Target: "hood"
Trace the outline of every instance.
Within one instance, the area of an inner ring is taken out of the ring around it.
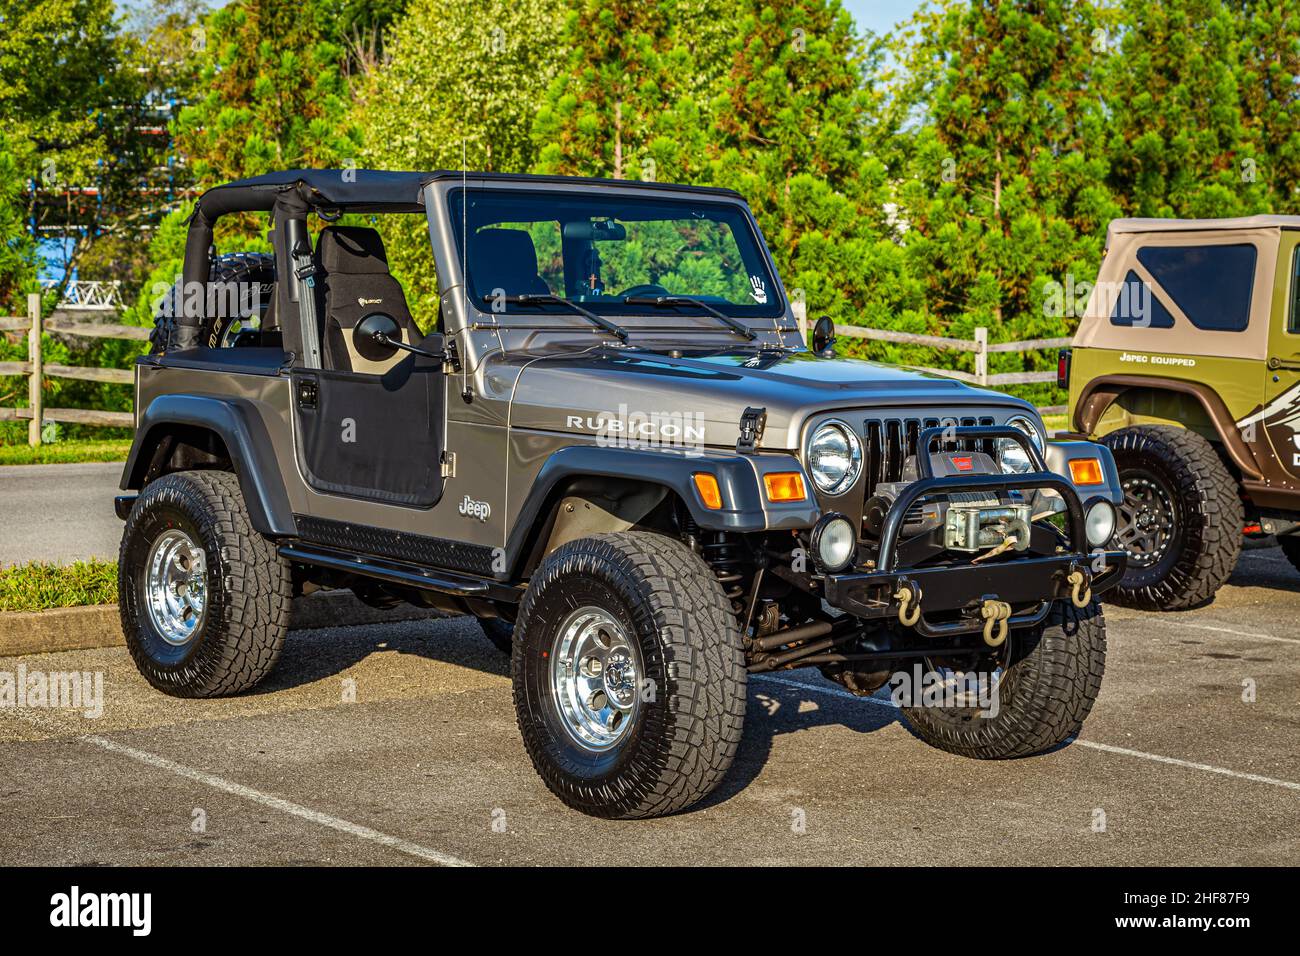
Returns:
[[[798,448],[800,428],[810,415],[839,408],[899,407],[940,410],[965,406],[1031,408],[1026,402],[1004,394],[975,388],[955,380],[885,364],[849,359],[823,359],[808,352],[740,351],[687,357],[635,349],[603,348],[596,351],[544,357],[528,362],[517,380],[511,410],[511,426],[592,434],[634,434],[647,439],[721,447],[734,446],[739,434],[739,421],[746,407],[767,409],[766,429],[760,446],[768,450]]]

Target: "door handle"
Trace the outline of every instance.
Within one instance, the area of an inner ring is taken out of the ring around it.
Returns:
[[[1278,357],[1269,357],[1266,364],[1268,369],[1273,370],[1279,370],[1300,371],[1300,361],[1290,360],[1292,361],[1285,360]]]

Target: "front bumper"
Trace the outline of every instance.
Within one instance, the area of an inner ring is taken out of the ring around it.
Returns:
[[[959,615],[953,620],[934,620],[953,616],[949,612],[976,613],[986,600],[1004,601],[1017,610],[1007,622],[1010,627],[1032,626],[1044,620],[1053,602],[1072,598],[1071,574],[1080,571],[1094,596],[1117,584],[1125,571],[1127,556],[1122,550],[1087,554],[1072,553],[1051,556],[1018,558],[995,564],[963,564],[885,572],[844,573],[824,578],[824,598],[829,605],[861,619],[880,619],[897,617],[901,606],[894,596],[905,586],[918,596],[921,615],[914,628],[921,634],[931,636],[977,631],[983,626],[980,620]]]
[[[1066,477],[1050,469],[1037,449],[1015,429],[996,425],[926,430],[918,447],[928,449],[931,442],[956,439],[1011,438],[1022,442],[1036,470],[1031,473],[935,477],[928,454],[917,455],[920,478],[905,488],[884,518],[874,569],[823,575],[823,596],[828,605],[862,619],[881,619],[899,616],[901,608],[896,595],[906,587],[922,614],[914,626],[917,632],[931,637],[980,630],[979,608],[987,601],[1003,601],[1014,609],[1007,626],[1020,627],[1041,623],[1055,602],[1103,592],[1119,582],[1127,566],[1127,552],[1088,549],[1084,509],[1078,490]],[[982,563],[967,562],[904,568],[897,567],[902,529],[908,512],[923,498],[971,492],[1003,492],[1041,490],[1062,499],[1069,546],[1057,547],[1054,554],[1036,554]],[[1071,457],[1104,447],[1074,442],[1066,454]],[[1114,472],[1113,460],[1108,453],[1102,454],[1109,480]],[[1113,498],[1117,490],[1108,487],[1097,497]]]

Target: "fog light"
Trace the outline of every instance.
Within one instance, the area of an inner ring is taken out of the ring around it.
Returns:
[[[1116,528],[1116,512],[1114,506],[1108,501],[1104,499],[1095,499],[1088,504],[1085,517],[1086,535],[1090,547],[1101,547],[1111,540]]]
[[[819,567],[828,572],[838,572],[851,564],[855,556],[857,541],[856,529],[851,521],[843,515],[832,513],[822,517],[814,527],[811,537],[812,550]]]

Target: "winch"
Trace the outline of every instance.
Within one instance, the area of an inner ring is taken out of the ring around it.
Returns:
[[[949,493],[942,499],[923,500],[910,509],[903,526],[903,534],[908,537],[933,533],[939,546],[950,550],[976,552],[994,549],[998,554],[1012,549],[1023,552],[1029,545],[1032,507],[1017,490],[996,493],[992,492]],[[886,515],[903,491],[917,479],[916,456],[909,456],[902,470],[903,481],[879,483],[864,508],[864,526],[868,533],[879,535]],[[931,454],[931,463],[935,476],[970,474],[998,474],[1000,470],[990,455],[980,452],[962,451]]]

